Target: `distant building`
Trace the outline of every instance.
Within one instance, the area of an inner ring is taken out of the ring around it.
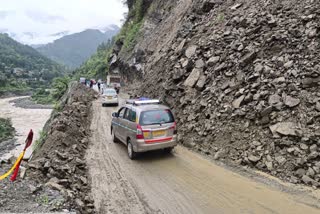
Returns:
[[[14,68],[13,70],[13,74],[15,74],[17,76],[21,76],[25,74],[25,70],[21,68]]]

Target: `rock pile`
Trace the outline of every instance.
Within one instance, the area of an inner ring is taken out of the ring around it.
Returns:
[[[68,203],[68,209],[75,209],[83,213],[94,213],[94,208],[93,201],[90,195],[91,191],[87,176],[87,169],[85,159],[85,155],[86,149],[89,143],[88,139],[89,135],[91,116],[91,101],[98,97],[94,91],[79,84],[74,84],[66,95],[60,111],[54,115],[50,122],[45,126],[48,127],[46,139],[42,146],[32,159],[28,166],[27,177],[34,179],[38,179],[48,187],[52,189],[60,191],[67,199]]]
[[[174,109],[178,120],[180,142],[184,145],[232,164],[247,165],[294,183],[303,183],[316,187],[320,186],[320,94],[319,90],[320,76],[319,56],[320,44],[319,24],[320,2],[313,0],[269,1],[265,0],[247,1],[243,0],[236,4],[231,0],[198,0],[193,3],[179,23],[179,29],[174,39],[160,51],[140,50],[145,53],[145,60],[138,62],[145,68],[143,81],[137,92],[146,96],[159,97]],[[140,47],[138,42],[136,48]]]

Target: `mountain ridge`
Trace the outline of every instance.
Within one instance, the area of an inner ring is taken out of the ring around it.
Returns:
[[[99,45],[108,41],[119,32],[119,27],[115,25],[111,25],[103,29],[87,29],[81,32],[76,33],[67,35],[60,38],[51,43],[44,45],[38,46],[34,45],[39,52],[51,59],[57,62],[65,65],[73,69],[78,67],[88,59],[91,55],[95,53]]]
[[[27,45],[24,45],[18,42],[13,39],[7,34],[0,34],[0,96],[4,92],[20,90],[27,90],[28,87],[35,88],[42,84],[45,84],[52,81],[56,77],[60,76],[66,73],[66,69],[62,66],[46,57],[40,54],[38,51]]]

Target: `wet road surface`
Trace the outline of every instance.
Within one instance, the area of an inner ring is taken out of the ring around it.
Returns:
[[[101,108],[101,101],[97,100],[93,106],[93,113],[91,145],[88,151],[87,158],[92,184],[92,191],[95,202],[95,206],[99,213],[185,213],[189,214],[210,213],[283,213],[297,214],[306,213],[320,213],[320,209],[316,208],[317,200],[313,198],[307,193],[290,194],[243,176],[217,165],[202,157],[179,146],[170,155],[159,151],[142,154],[138,159],[133,161],[128,158],[126,147],[120,143],[113,143],[110,135],[111,113],[118,109],[114,107]]]

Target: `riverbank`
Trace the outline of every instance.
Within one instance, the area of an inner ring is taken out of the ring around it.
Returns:
[[[0,99],[0,118],[10,119],[14,128],[15,128],[16,132],[14,139],[10,142],[13,144],[6,144],[6,146],[0,148],[4,154],[0,156],[0,160],[7,160],[13,157],[17,157],[22,150],[24,146],[25,140],[31,128],[34,133],[34,141],[39,138],[39,133],[42,129],[45,123],[49,118],[52,110],[40,107],[30,103],[26,103],[26,99],[29,97],[11,97],[9,98]],[[26,156],[27,158],[31,155],[32,151],[32,145],[27,151]]]
[[[10,119],[0,118],[0,144],[3,141],[13,138],[15,131],[13,127],[12,126]]]
[[[24,98],[20,98],[9,101],[11,103],[16,107],[27,109],[52,109],[53,107],[53,105],[45,105],[36,103],[30,98],[32,97],[22,97]]]
[[[16,130],[11,139],[0,141],[0,175],[4,174],[13,164],[18,154],[22,151],[25,144],[25,140],[30,129],[33,129],[34,133],[33,143],[37,138],[38,140],[39,133],[50,116],[51,112],[50,106],[38,105],[31,101],[30,97],[11,97],[0,99],[0,118],[4,118],[11,121],[12,127]],[[50,189],[41,183],[28,179],[29,178],[21,179],[19,176],[16,182],[11,182],[8,177],[0,182],[0,210],[3,212],[15,212],[19,213],[27,211],[46,212],[50,212],[54,211],[64,204],[64,200],[59,191]],[[23,172],[26,167],[26,163],[23,161],[20,169],[20,176],[23,176]],[[32,149],[32,145],[28,150],[26,157],[30,156]],[[19,206],[16,204],[24,204],[24,206]]]
[[[91,101],[99,96],[92,90],[79,85],[73,85],[66,94],[60,101],[61,108],[59,112],[54,112],[43,129],[47,136],[42,145],[36,151],[31,160],[22,162],[22,167],[18,178],[15,182],[11,182],[8,178],[0,182],[0,210],[3,212],[20,213],[25,212],[39,213],[50,212],[61,212],[72,213],[76,210],[81,213],[94,213],[92,198],[90,196],[90,184],[87,177],[87,168],[85,164],[85,154],[89,141],[90,132],[89,127],[91,119]],[[10,105],[14,113],[17,110],[22,111],[33,112],[37,110],[38,116],[41,112],[50,110],[51,109],[25,109],[12,105],[16,101],[7,99],[6,102],[0,99],[0,108],[6,105],[7,111]],[[0,175],[6,172],[13,163],[16,158],[10,158],[7,162],[0,165]]]

